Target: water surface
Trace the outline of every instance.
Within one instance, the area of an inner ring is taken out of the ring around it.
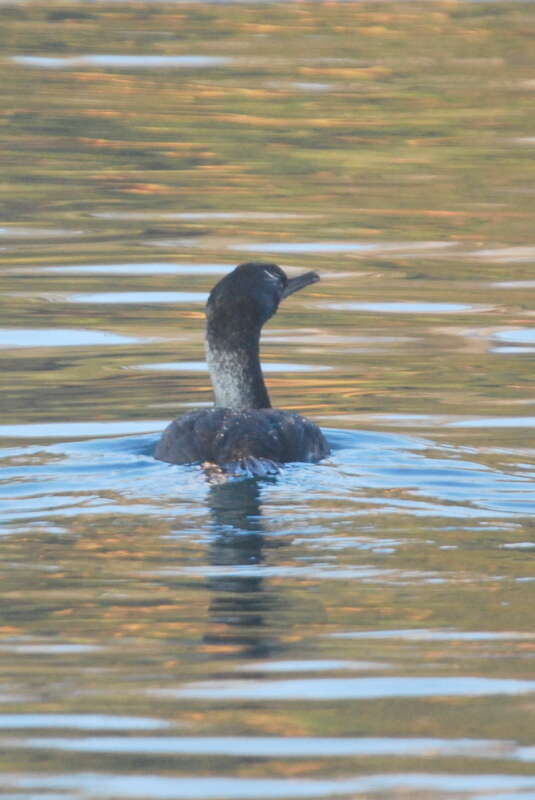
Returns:
[[[345,797],[372,800],[522,800],[535,796],[534,651],[535,456],[533,400],[535,196],[531,183],[535,6],[529,3],[118,3],[28,3],[0,7],[2,184],[0,286],[3,398],[0,431],[0,789],[16,800],[200,800]],[[291,464],[275,480],[211,483],[197,466],[170,466],[152,458],[159,433],[176,414],[212,403],[203,347],[204,303],[213,284],[239,260],[274,259],[292,274],[314,268],[323,280],[283,302],[263,339],[262,352],[273,405],[303,412],[323,427],[333,452],[320,465]]]

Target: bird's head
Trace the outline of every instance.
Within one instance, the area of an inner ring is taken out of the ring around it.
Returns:
[[[224,331],[257,331],[274,315],[283,299],[306,286],[319,280],[317,273],[310,271],[289,279],[284,271],[276,264],[263,262],[247,262],[240,265],[225,277],[212,289],[207,302],[206,312],[209,326],[215,325]]]

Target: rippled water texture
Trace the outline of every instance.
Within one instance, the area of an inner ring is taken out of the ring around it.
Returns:
[[[243,800],[338,797],[367,800],[523,800],[535,797],[535,415],[533,386],[535,343],[535,192],[532,175],[535,140],[535,6],[530,3],[222,3],[34,2],[0,4],[1,102],[0,333],[3,385],[0,427],[0,796],[15,800]],[[285,301],[264,332],[262,355],[273,404],[302,411],[324,428],[333,453],[319,465],[290,464],[276,480],[208,483],[197,467],[169,466],[151,457],[159,433],[174,415],[212,402],[203,348],[203,305],[213,283],[244,259],[275,260],[292,274],[314,268],[323,280]]]

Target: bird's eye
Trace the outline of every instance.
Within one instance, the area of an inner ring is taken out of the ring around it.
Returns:
[[[281,283],[281,279],[279,275],[268,270],[267,269],[265,273],[268,278],[277,283]]]

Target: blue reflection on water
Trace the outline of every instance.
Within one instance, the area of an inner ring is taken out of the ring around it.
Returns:
[[[88,346],[110,346],[130,344],[143,341],[143,339],[113,333],[106,331],[79,329],[41,328],[30,329],[2,328],[0,332],[0,348],[10,349],[15,348],[71,347]]]
[[[145,717],[121,716],[96,713],[35,713],[24,713],[0,714],[0,728],[9,730],[18,729],[68,729],[90,731],[140,731],[159,730],[170,727],[170,723],[164,720]]]
[[[520,328],[511,330],[498,332],[494,334],[494,339],[499,340],[497,341],[513,344],[535,344],[535,328]]]
[[[196,55],[175,55],[171,56],[153,55],[89,54],[64,57],[57,57],[26,55],[13,56],[12,60],[16,63],[25,66],[46,69],[65,69],[89,66],[124,69],[193,68],[219,67],[231,63],[231,59],[227,57]]]
[[[358,699],[365,700],[384,698],[466,697],[482,697],[492,695],[512,695],[535,692],[535,681],[464,676],[447,677],[437,676],[428,677],[419,675],[404,677],[397,676],[353,678],[303,678],[280,680],[235,680],[199,682],[176,688],[153,690],[155,696],[177,699],[211,700],[217,702],[240,700],[273,701],[295,701],[320,702],[328,700]]]
[[[87,293],[72,295],[68,297],[69,302],[79,303],[98,304],[102,303],[111,304],[132,304],[175,303],[203,303],[207,301],[208,293],[202,292],[180,292],[164,291],[160,292],[154,291],[148,291],[144,292],[111,292]]]
[[[244,244],[233,244],[228,248],[237,251],[260,251],[284,254],[305,254],[309,255],[334,254],[349,252],[378,252],[382,251],[389,252],[409,251],[413,254],[418,252],[451,247],[455,243],[442,241],[388,242],[322,241],[311,241],[309,242],[252,242]]]
[[[451,313],[463,313],[481,310],[487,310],[489,307],[477,306],[473,304],[440,302],[406,301],[390,301],[386,302],[357,302],[335,303],[322,303],[321,306],[332,310],[343,311],[357,311],[375,313],[402,313],[406,314]]]
[[[340,501],[335,513],[324,513],[319,523],[321,531],[333,514],[339,520],[380,513],[446,517],[461,520],[525,516],[535,513],[534,482],[530,476],[511,474],[466,459],[463,452],[435,445],[432,441],[400,434],[328,430],[327,434],[333,450],[332,456],[321,464],[289,464],[277,481],[262,484],[263,504],[285,533],[305,524],[318,526],[318,516],[313,501],[326,498]],[[46,512],[53,512],[55,518],[89,513],[154,514],[167,517],[207,514],[206,499],[209,489],[200,468],[164,464],[153,459],[152,454],[159,433],[145,435],[14,447],[0,451],[0,462],[4,461],[0,511],[4,521],[39,518]],[[44,425],[0,426],[0,433],[19,438],[69,438],[163,429],[164,421],[150,420],[129,422],[59,423]],[[295,496],[305,497],[307,502],[296,507]]]
[[[527,748],[516,748],[512,742],[496,740],[374,737],[276,737],[250,736],[246,737],[228,736],[223,737],[205,736],[200,737],[174,736],[94,736],[81,738],[22,738],[2,743],[9,748],[54,749],[87,753],[109,753],[151,755],[221,755],[232,758],[252,757],[259,758],[314,758],[388,755],[425,758],[444,756],[520,759],[528,762],[532,757]]]
[[[150,798],[157,800],[256,800],[260,798],[312,798],[350,795],[359,796],[371,793],[397,791],[409,792],[470,793],[470,798],[482,797],[489,798],[489,792],[503,791],[514,792],[535,790],[535,776],[502,774],[456,774],[451,772],[427,774],[419,772],[380,774],[367,774],[346,778],[254,778],[232,776],[200,777],[188,775],[172,776],[160,776],[152,774],[121,774],[79,772],[70,774],[28,775],[5,774],[3,782],[6,788],[75,790],[84,793],[91,792],[91,798]],[[519,800],[527,795],[517,795]]]
[[[208,366],[206,362],[202,361],[185,361],[181,362],[167,362],[137,365],[134,369],[139,369],[153,371],[175,371],[180,372],[184,371],[203,372],[208,372]],[[264,361],[262,368],[263,372],[268,373],[273,373],[329,371],[333,368],[327,365],[311,364],[304,364],[284,362],[274,362]]]
[[[165,262],[140,262],[134,263],[98,264],[80,265],[52,266],[39,268],[43,273],[66,274],[139,275],[183,275],[215,275],[224,274],[234,269],[234,265],[216,262],[212,263],[205,263],[185,262],[181,263]]]

